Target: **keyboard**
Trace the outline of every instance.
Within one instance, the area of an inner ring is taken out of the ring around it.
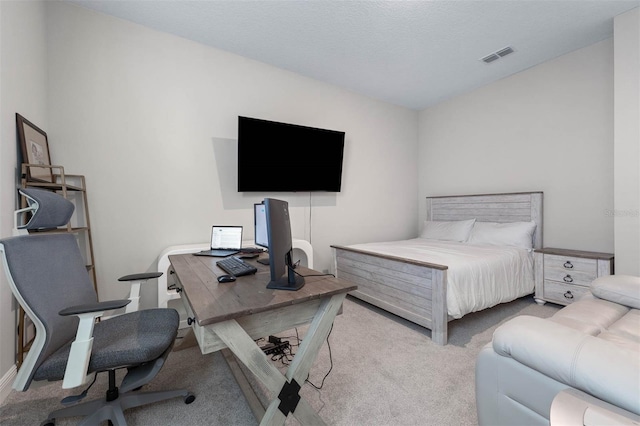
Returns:
[[[216,264],[227,273],[236,277],[253,274],[257,273],[257,268],[245,262],[241,259],[235,256],[231,256],[218,261],[217,260]]]

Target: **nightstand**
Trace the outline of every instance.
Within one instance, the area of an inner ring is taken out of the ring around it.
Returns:
[[[614,268],[614,254],[552,248],[542,248],[534,251],[535,277],[535,301],[543,305],[546,301],[563,305],[568,305],[587,292],[592,281],[598,277],[613,274]]]

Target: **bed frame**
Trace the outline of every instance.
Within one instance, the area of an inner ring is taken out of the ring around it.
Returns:
[[[418,261],[333,245],[334,269],[338,277],[348,280],[358,285],[358,289],[350,294],[360,299],[431,330],[431,338],[436,344],[446,345],[448,322],[453,319],[447,315],[447,266]],[[527,192],[477,195],[426,197],[427,209],[426,220],[446,221],[472,219],[481,222],[510,222],[533,221],[537,224],[534,239],[534,248],[542,248],[543,192]]]

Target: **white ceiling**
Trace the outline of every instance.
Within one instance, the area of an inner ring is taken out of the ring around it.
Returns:
[[[75,4],[234,53],[342,87],[376,99],[419,110],[548,60],[613,36],[613,17],[640,5],[640,0],[502,1],[489,0],[391,1],[326,1],[309,0],[265,1],[71,0]],[[507,46],[512,46],[515,52],[488,65],[478,59]]]

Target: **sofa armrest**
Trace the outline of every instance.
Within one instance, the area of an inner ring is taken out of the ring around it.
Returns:
[[[607,300],[625,306],[636,309],[640,309],[640,277],[625,275],[611,275],[609,276],[603,276],[596,279],[591,283],[590,290],[593,295],[601,299]]]
[[[501,356],[509,357],[557,381],[581,390],[598,398],[636,414],[640,414],[640,388],[637,383],[640,376],[640,354],[636,351],[621,346],[609,341],[585,334],[571,328],[540,318],[528,316],[520,316],[509,321],[498,328],[494,333],[493,342],[494,351]]]
[[[640,416],[636,415],[611,404],[605,403],[587,394],[574,389],[565,389],[557,394],[553,401],[550,410],[550,426],[571,425],[589,426],[600,425],[637,426],[640,422]]]

